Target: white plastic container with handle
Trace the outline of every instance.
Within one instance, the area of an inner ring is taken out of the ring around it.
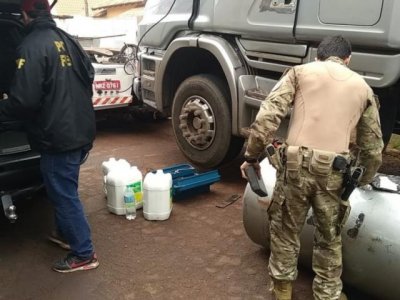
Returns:
[[[130,168],[130,164],[124,159],[120,159],[116,160],[113,156],[106,161],[105,160],[102,164],[103,182],[103,186],[104,192],[107,196],[107,176],[111,171],[116,169],[127,170]]]
[[[172,210],[172,177],[170,173],[164,173],[161,169],[156,171],[156,173],[147,173],[144,179],[143,184],[143,214],[145,219],[150,220],[165,220],[169,218]]]
[[[124,200],[124,194],[127,183],[128,173],[126,169],[115,168],[108,173],[106,177],[107,202],[107,206],[109,211],[118,215],[125,215],[126,212]]]

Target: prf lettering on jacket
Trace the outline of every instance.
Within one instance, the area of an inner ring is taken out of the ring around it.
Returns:
[[[21,69],[24,65],[26,61],[25,59],[21,58],[20,58],[16,60],[17,68],[17,69]]]
[[[60,54],[59,56],[60,58],[60,62],[62,67],[70,67],[72,66],[72,62],[70,56],[66,54],[65,55],[66,50],[63,41],[54,41],[55,46],[57,50]]]

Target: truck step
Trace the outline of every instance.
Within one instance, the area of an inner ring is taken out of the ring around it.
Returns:
[[[253,89],[246,90],[245,94],[246,96],[260,100],[265,100],[265,99],[268,95],[269,94],[265,91],[259,88],[251,88]]]

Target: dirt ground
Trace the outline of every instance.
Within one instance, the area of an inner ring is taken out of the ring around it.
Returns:
[[[172,215],[167,221],[157,222],[144,220],[141,209],[135,221],[128,221],[122,216],[117,216],[108,212],[102,186],[101,163],[110,157],[125,158],[145,174],[147,170],[162,168],[186,161],[176,146],[169,120],[148,122],[135,121],[125,122],[115,120],[100,123],[95,146],[88,160],[81,168],[80,192],[92,230],[93,239],[101,266],[96,270],[63,275],[53,272],[50,268],[53,261],[67,253],[46,241],[46,236],[52,228],[52,211],[43,194],[30,199],[23,208],[19,207],[19,220],[16,224],[0,223],[0,300],[19,299],[272,299],[268,289],[267,262],[269,253],[249,240],[244,230],[242,220],[242,199],[223,209],[215,205],[235,194],[242,194],[246,183],[240,177],[239,167],[243,159],[239,157],[230,165],[219,170],[223,180],[211,186],[210,193],[199,194],[187,199],[174,202]],[[294,300],[312,299],[311,287],[312,273],[300,268],[300,275],[294,286]],[[366,296],[348,289],[350,299],[371,299]]]
[[[379,172],[390,175],[393,175],[400,176],[400,150],[395,149],[388,147],[384,153],[383,158],[383,162],[381,167],[379,170]]]

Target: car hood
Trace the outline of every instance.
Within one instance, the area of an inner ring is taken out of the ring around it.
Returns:
[[[3,13],[19,13],[20,11],[21,1],[23,0],[0,0],[0,14]]]

